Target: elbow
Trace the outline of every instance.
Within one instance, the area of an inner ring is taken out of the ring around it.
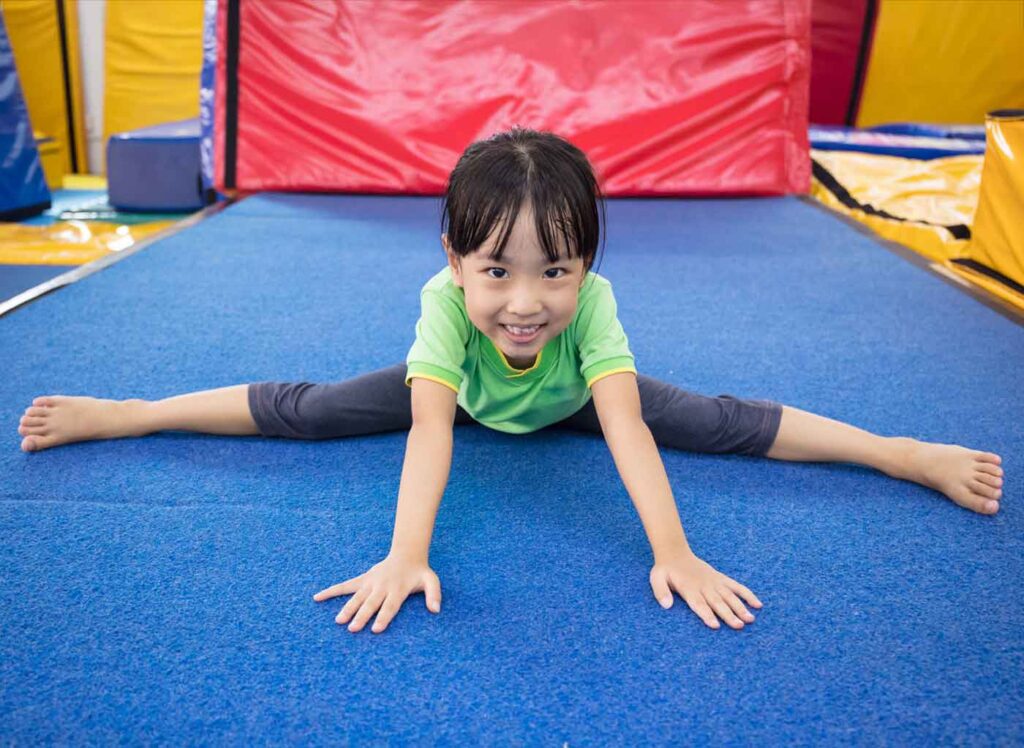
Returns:
[[[641,417],[623,415],[616,418],[599,419],[601,423],[602,431],[605,436],[606,440],[618,440],[622,438],[633,440],[645,434],[653,438],[647,425]]]

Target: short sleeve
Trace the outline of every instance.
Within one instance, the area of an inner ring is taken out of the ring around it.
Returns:
[[[635,360],[629,348],[627,337],[617,315],[617,306],[610,282],[604,280],[596,284],[581,302],[576,325],[576,337],[580,361],[580,372],[588,387],[602,377],[625,371],[636,373]]]
[[[416,337],[406,357],[407,372],[405,384],[411,388],[411,378],[422,377],[446,385],[458,393],[464,376],[462,368],[466,355],[466,347],[469,337],[469,323],[464,311],[455,300],[435,291],[425,290],[421,294],[421,314],[415,326]]]

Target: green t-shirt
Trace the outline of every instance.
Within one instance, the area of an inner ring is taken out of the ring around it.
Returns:
[[[627,371],[636,373],[634,358],[619,319],[610,281],[590,271],[579,292],[577,310],[570,326],[541,349],[533,366],[523,371],[512,367],[505,356],[467,317],[464,290],[454,285],[448,265],[425,284],[421,291],[421,315],[415,326],[416,336],[406,358],[407,370],[406,385],[411,387],[411,378],[422,377],[446,385],[457,393],[457,403],[482,425],[508,433],[528,433],[571,416],[590,400],[592,383],[606,375]]]

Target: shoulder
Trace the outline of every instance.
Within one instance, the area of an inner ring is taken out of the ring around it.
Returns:
[[[464,291],[453,283],[450,270],[446,265],[445,269],[435,275],[422,286],[420,294],[421,322],[425,323],[425,328],[445,331],[449,334],[455,335],[464,343],[471,334],[471,326],[466,308]]]
[[[462,291],[454,284],[450,267],[446,266],[424,283],[420,292],[433,291],[447,295],[453,291]]]
[[[603,276],[590,271],[580,289],[578,297],[577,316],[582,312],[596,306],[603,306],[614,303],[614,296],[611,282]]]
[[[446,265],[442,270],[430,278],[422,287],[420,293],[422,297],[429,296],[452,302],[456,306],[463,310],[465,309],[465,295],[463,290],[454,284],[451,273],[451,269]]]

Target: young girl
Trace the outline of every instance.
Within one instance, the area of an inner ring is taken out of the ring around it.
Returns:
[[[162,430],[322,439],[409,429],[390,554],[366,572],[316,593],[316,602],[352,594],[335,620],[356,633],[379,610],[372,631],[383,632],[410,593],[423,591],[430,611],[440,612],[441,583],[427,561],[433,525],[450,470],[454,424],[478,423],[508,433],[525,433],[552,426],[603,434],[655,551],[650,583],[655,597],[668,609],[676,592],[709,627],[719,628],[718,617],[737,630],[755,619],[744,604],[763,605],[750,590],[697,557],[687,544],[657,446],[709,453],[737,453],[783,460],[851,462],[873,467],[891,476],[928,485],[967,509],[984,514],[997,513],[1003,476],[999,456],[955,446],[872,434],[849,425],[769,401],[700,396],[636,372],[609,282],[591,270],[598,248],[604,204],[590,164],[580,150],[556,135],[517,128],[469,146],[448,179],[441,229],[447,266],[423,286],[415,338],[405,362],[334,384],[260,382],[188,394],[157,401],[118,401],[54,395],[36,398],[20,420],[23,450],[31,452],[81,440],[140,436]]]

